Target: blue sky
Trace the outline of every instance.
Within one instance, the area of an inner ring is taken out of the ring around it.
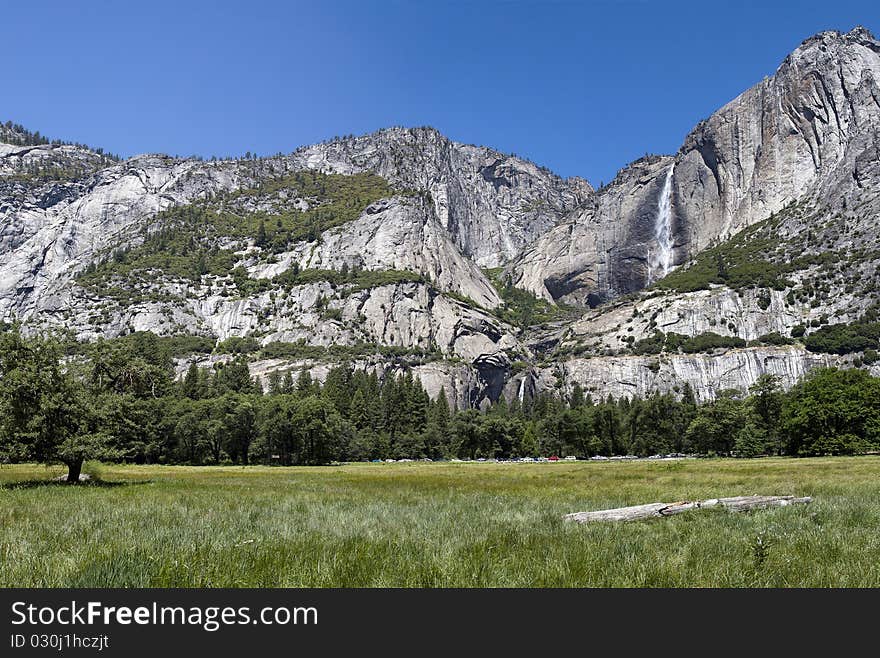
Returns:
[[[148,0],[143,2],[51,1],[4,2],[0,15],[3,54],[0,115],[54,138],[85,142],[125,156],[146,152],[211,155],[270,154],[344,134],[360,134],[391,125],[432,125],[456,140],[490,146],[529,158],[565,176],[582,175],[595,184],[610,180],[620,167],[647,152],[674,153],[695,123],[775,69],[786,54],[811,34],[827,29],[849,30],[858,23],[880,33],[880,3],[848,0],[787,2],[602,0],[574,2],[551,0],[288,2],[262,0],[199,2]]]

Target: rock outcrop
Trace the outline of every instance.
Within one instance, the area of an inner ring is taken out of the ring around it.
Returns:
[[[808,39],[782,62],[775,74],[737,97],[695,128],[687,138],[676,157],[675,194],[680,240],[690,254],[778,211],[788,203],[813,192],[830,178],[839,178],[841,171],[853,172],[864,151],[875,144],[875,127],[880,116],[880,43],[862,27],[848,33],[824,32]]]
[[[656,156],[641,159],[626,167],[610,185],[602,189],[589,207],[573,213],[542,236],[507,268],[515,284],[544,299],[593,307],[612,298],[642,289],[648,280],[651,250],[656,247],[655,226],[665,175],[673,163],[672,158]]]
[[[623,168],[612,183],[596,191],[580,178],[563,179],[528,161],[487,148],[456,143],[430,128],[395,128],[301,148],[286,157],[209,162],[148,154],[122,161],[80,145],[52,143],[8,124],[0,125],[0,320],[23,319],[27,328],[63,327],[84,340],[146,330],[163,335],[196,334],[216,339],[247,336],[261,345],[349,346],[357,362],[385,373],[408,364],[433,396],[443,389],[456,406],[478,406],[501,396],[523,399],[545,390],[570,391],[575,382],[603,397],[681,390],[688,383],[699,399],[710,400],[723,388],[747,389],[762,373],[778,374],[787,386],[818,365],[858,365],[856,357],[809,353],[796,338],[835,323],[855,322],[880,304],[880,137],[880,43],[861,27],[848,33],[824,32],[805,41],[768,77],[696,125],[676,154],[646,156]],[[211,228],[224,212],[263,232],[194,230],[193,253],[225,253],[228,271],[169,272],[154,263],[86,286],[81,275],[147,242],[163,229],[163,210],[189,208]],[[346,217],[311,218],[311,229],[271,249],[266,246],[265,229],[328,206],[320,184],[309,194],[278,183],[306,173],[313,178],[331,174],[382,178],[380,190]],[[738,340],[742,348],[693,353],[640,354],[636,346],[661,336],[692,337],[709,334]],[[512,301],[508,283],[546,302],[581,309],[540,327],[515,327],[509,303],[539,305],[538,300]],[[329,367],[328,358],[260,358],[252,362],[253,373],[264,378],[272,370],[309,368],[319,380]]]
[[[877,166],[877,127],[880,115],[880,43],[862,27],[848,33],[824,32],[808,39],[783,61],[776,72],[711,115],[690,133],[674,158],[646,158],[623,169],[611,184],[597,192],[596,210],[573,214],[510,265],[517,283],[545,298],[565,301],[600,300],[641,289],[650,279],[647,264],[650,251],[657,248],[657,236],[653,229],[665,176],[674,167],[671,189],[673,265],[684,263],[703,249],[779,211],[789,203],[815,194],[828,199],[865,188],[865,180]]]
[[[391,128],[367,136],[347,138],[300,149],[291,156],[295,165],[330,173],[350,173],[370,171],[404,187],[425,191],[429,194],[439,219],[464,254],[481,267],[498,267],[518,255],[527,246],[567,215],[590,201],[594,190],[583,178],[565,180],[530,162],[486,148],[452,142],[432,128]]]
[[[253,172],[232,163],[211,163],[173,159],[166,156],[141,156],[106,168],[80,179],[43,182],[33,179],[20,182],[14,177],[0,177],[0,316],[26,318],[59,312],[70,306],[72,277],[106,249],[135,242],[156,213],[171,206],[185,204],[218,192],[235,189],[254,180]],[[37,150],[45,151],[41,158],[62,158],[62,162],[71,157],[88,162],[95,157],[89,152],[65,146],[40,146]],[[21,150],[0,144],[0,171],[17,168]]]
[[[681,392],[685,384],[690,384],[697,401],[714,400],[720,391],[731,389],[745,391],[763,374],[777,375],[783,387],[789,388],[813,368],[848,364],[849,360],[826,355],[817,355],[796,347],[769,348],[732,349],[714,354],[600,357],[584,359],[576,358],[561,363],[561,380],[568,391],[576,382],[593,395],[620,397],[645,396],[655,392]]]
[[[427,277],[440,288],[469,298],[486,308],[496,308],[501,302],[496,290],[473,261],[464,256],[439,221],[432,205],[422,198],[396,198],[381,201],[369,206],[357,220],[336,229],[329,230],[322,235],[319,244],[301,243],[289,252],[279,255],[275,263],[255,266],[250,269],[252,275],[261,278],[268,278],[286,271],[295,261],[302,269],[313,268],[338,270],[344,266],[369,270],[393,269],[414,271]]]

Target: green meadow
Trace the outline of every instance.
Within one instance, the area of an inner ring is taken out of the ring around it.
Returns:
[[[880,456],[800,459],[718,459],[597,463],[424,463],[360,464],[320,467],[216,467],[91,465],[92,483],[72,486],[52,481],[67,469],[34,465],[0,466],[0,587],[803,587],[880,586]],[[813,496],[813,504],[737,514],[717,509],[637,522],[581,525],[561,521],[565,513],[660,501],[689,500],[756,493]]]

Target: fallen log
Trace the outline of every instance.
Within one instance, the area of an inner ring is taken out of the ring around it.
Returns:
[[[685,501],[669,503],[660,502],[621,508],[566,514],[563,520],[583,523],[605,521],[628,521],[649,518],[666,517],[690,511],[718,507],[735,512],[810,503],[813,499],[809,497],[751,495],[734,497],[711,499],[700,501]]]

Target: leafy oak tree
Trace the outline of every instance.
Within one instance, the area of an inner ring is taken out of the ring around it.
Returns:
[[[42,336],[25,339],[17,325],[0,335],[0,459],[7,461],[35,460],[46,463],[64,463],[68,468],[67,483],[79,482],[83,462],[87,459],[113,458],[118,454],[111,444],[111,437],[103,430],[101,421],[102,401],[73,373],[73,366],[63,364],[61,345],[55,338]]]

